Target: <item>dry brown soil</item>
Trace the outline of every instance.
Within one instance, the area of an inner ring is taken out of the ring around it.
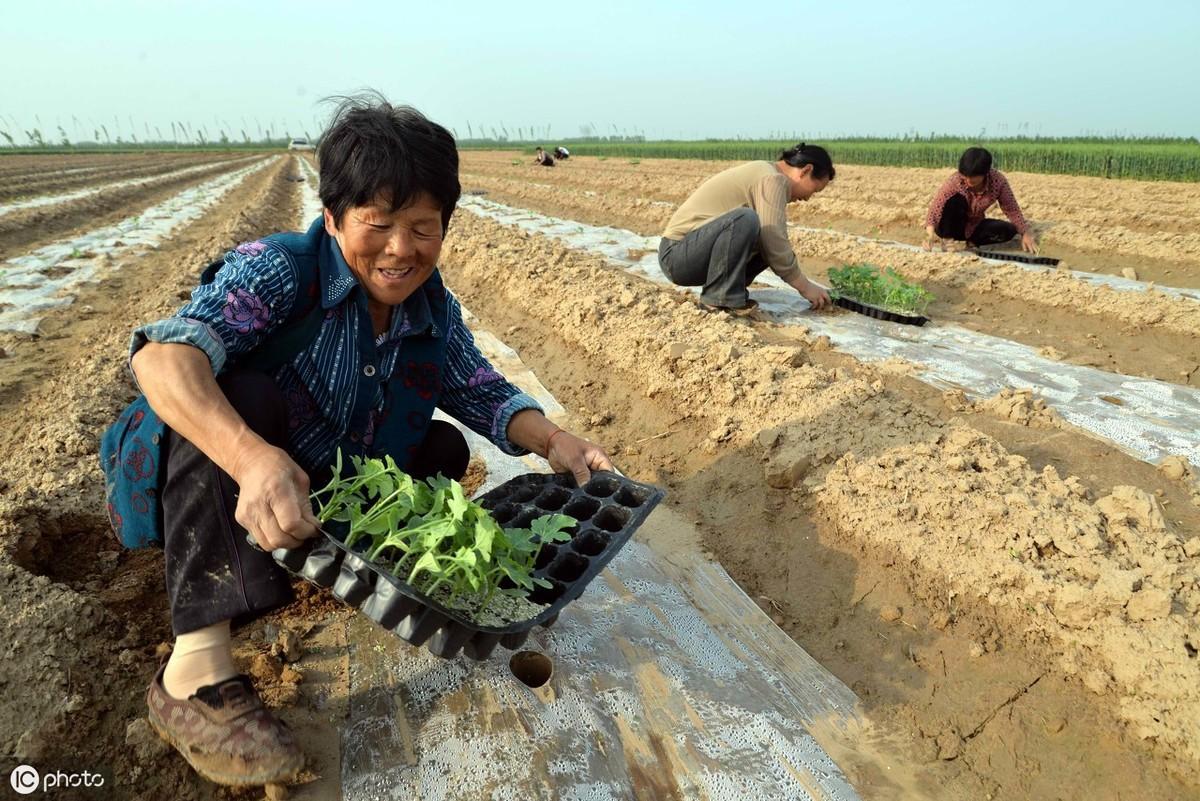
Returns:
[[[1200,582],[1200,514],[1187,485],[1058,423],[1028,398],[1013,396],[977,404],[941,395],[910,377],[904,364],[861,365],[803,330],[708,316],[682,297],[551,242],[459,213],[442,255],[448,282],[490,329],[502,333],[578,421],[607,420],[582,432],[607,446],[624,472],[668,486],[673,512],[701,529],[703,545],[791,636],[859,694],[881,740],[872,746],[920,777],[920,794],[936,799],[1200,799]],[[46,319],[39,338],[10,338],[0,361],[0,443],[8,457],[0,485],[0,581],[4,594],[0,769],[25,759],[47,768],[103,770],[120,798],[255,798],[212,788],[138,725],[145,687],[171,639],[158,552],[119,550],[104,518],[95,439],[134,392],[123,367],[131,328],[172,311],[208,259],[233,243],[294,226],[298,211],[291,159],[281,159],[158,249],[130,257],[73,306]],[[321,596],[306,595],[299,604],[241,633],[237,656],[302,735],[313,760],[301,797],[335,797],[338,720],[343,719],[348,616]],[[592,213],[591,222],[649,227],[665,210],[608,209],[591,196],[572,207],[534,184],[580,177],[602,196],[620,197],[620,185],[653,199],[656,185],[695,185],[706,167],[695,162],[570,163],[554,170],[499,175],[504,159],[466,154],[464,186],[495,179],[492,195]],[[868,759],[845,761],[864,798],[913,798]],[[150,201],[142,198],[115,204],[110,214],[131,215]],[[1036,175],[1017,186],[1035,208]],[[1134,326],[1117,312],[1097,312],[1110,326]],[[1066,312],[1054,312],[1045,325],[1071,327]]]
[[[791,204],[789,215],[794,224],[813,227],[835,224],[842,233],[792,232],[793,244],[807,274],[823,281],[830,266],[866,262],[892,267],[923,284],[939,298],[928,310],[932,318],[1030,345],[1065,361],[1192,386],[1200,386],[1200,302],[1155,292],[1130,294],[1092,286],[1065,271],[1037,274],[1016,266],[990,264],[961,253],[914,254],[860,242],[843,231],[856,231],[885,212],[897,219],[882,237],[916,240],[926,205],[940,172],[846,166],[828,188],[807,203]],[[463,184],[467,191],[485,191],[487,199],[591,224],[621,227],[646,236],[659,236],[676,205],[711,173],[728,165],[718,162],[647,160],[633,166],[621,160],[572,159],[552,169],[511,164],[505,153],[464,153]],[[1041,220],[1040,213],[1065,215],[1043,222],[1058,231],[1058,221],[1098,233],[1104,230],[1110,207],[1140,220],[1147,205],[1170,198],[1182,217],[1155,217],[1173,237],[1189,236],[1188,220],[1200,217],[1200,190],[1194,185],[1106,181],[1105,213],[1090,212],[1085,205],[1035,203],[1058,192],[1093,198],[1092,180],[1053,176],[1011,176],[1031,220]],[[1181,247],[1163,285],[1200,288],[1200,246],[1191,250]],[[1154,281],[1148,243],[1141,256],[1123,255],[1112,271],[1086,260],[1067,259],[1073,269],[1120,273],[1120,267],[1131,267]],[[830,213],[844,207],[862,214],[856,227]],[[1042,240],[1046,254],[1066,255],[1049,232]],[[1112,259],[1116,250],[1094,243],[1093,255]],[[897,228],[902,220],[913,220],[905,229]],[[1037,178],[1054,188],[1042,189]]]

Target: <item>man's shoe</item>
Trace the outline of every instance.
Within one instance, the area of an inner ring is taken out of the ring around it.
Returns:
[[[701,307],[709,311],[716,312],[726,312],[735,316],[757,319],[761,319],[762,316],[758,309],[759,305],[757,301],[749,299],[744,307],[734,307],[708,304],[702,301],[700,303]]]
[[[304,758],[288,726],[264,707],[248,676],[242,674],[214,685],[201,687],[185,701],[178,700],[167,693],[162,683],[164,667],[158,671],[147,693],[150,724],[161,737],[179,751],[191,766],[204,778],[222,785],[239,786],[284,783],[294,778],[303,766]]]

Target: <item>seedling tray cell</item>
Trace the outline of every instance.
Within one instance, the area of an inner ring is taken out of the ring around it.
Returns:
[[[520,649],[535,626],[552,626],[565,606],[579,597],[587,586],[616,555],[664,496],[663,490],[608,472],[596,472],[583,487],[577,487],[571,475],[529,474],[516,477],[476,499],[503,527],[524,527],[541,515],[561,513],[574,517],[579,522],[569,529],[571,541],[542,546],[533,575],[551,582],[550,588],[536,587],[528,600],[545,606],[536,616],[501,627],[484,626],[469,619],[463,611],[448,608],[390,573],[387,567],[367,560],[363,553],[369,545],[364,538],[348,549],[339,530],[330,524],[324,536],[296,549],[276,549],[271,555],[280,565],[316,585],[331,589],[334,596],[414,646],[423,646],[438,657],[451,658],[461,653],[475,660],[485,659],[499,646],[512,650]]]
[[[929,322],[928,318],[922,315],[910,315],[891,311],[867,304],[842,296],[834,296],[833,300],[835,304],[843,308],[878,319],[908,325],[922,326]]]
[[[977,255],[983,258],[993,259],[1039,265],[1056,266],[1061,262],[1057,258],[1020,253],[997,251],[976,250]]]

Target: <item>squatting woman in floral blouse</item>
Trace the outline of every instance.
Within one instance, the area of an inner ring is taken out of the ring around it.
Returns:
[[[236,674],[230,650],[230,627],[290,602],[290,580],[269,555],[246,544],[247,530],[264,550],[295,546],[318,533],[308,498],[310,483],[324,482],[335,453],[389,455],[414,476],[463,476],[469,456],[464,438],[450,425],[431,420],[438,407],[513,455],[534,451],[584,482],[590,469],[612,469],[602,449],[559,428],[545,418],[536,402],[497,374],[477,349],[456,300],[444,287],[435,264],[460,193],[457,149],[451,133],[414,110],[377,100],[350,100],[340,108],[319,146],[320,194],[325,213],[305,234],[282,234],[239,246],[176,315],[135,331],[130,362],[147,402],[163,423],[159,487],[168,592],[176,641],[173,654],[147,691],[151,722],[203,776],[226,784],[260,784],[285,780],[301,767],[302,756],[288,728],[263,707],[248,677]],[[264,353],[283,357],[264,369]]]

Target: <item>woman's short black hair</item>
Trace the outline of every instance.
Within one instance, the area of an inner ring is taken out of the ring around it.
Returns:
[[[812,174],[814,178],[832,180],[835,176],[835,170],[830,155],[823,147],[801,143],[787,149],[780,154],[779,159],[794,167],[801,167],[812,164]]]
[[[958,172],[965,177],[985,176],[991,171],[993,160],[992,154],[987,149],[980,147],[971,147],[965,150],[958,163]]]
[[[393,211],[409,205],[422,193],[428,193],[442,208],[443,233],[447,228],[461,193],[458,171],[459,159],[454,136],[444,127],[431,121],[414,108],[402,105],[394,106],[377,92],[335,99],[338,104],[320,140],[317,152],[320,183],[319,193],[322,204],[331,212],[338,226],[349,208],[368,204],[381,195],[388,198]]]

